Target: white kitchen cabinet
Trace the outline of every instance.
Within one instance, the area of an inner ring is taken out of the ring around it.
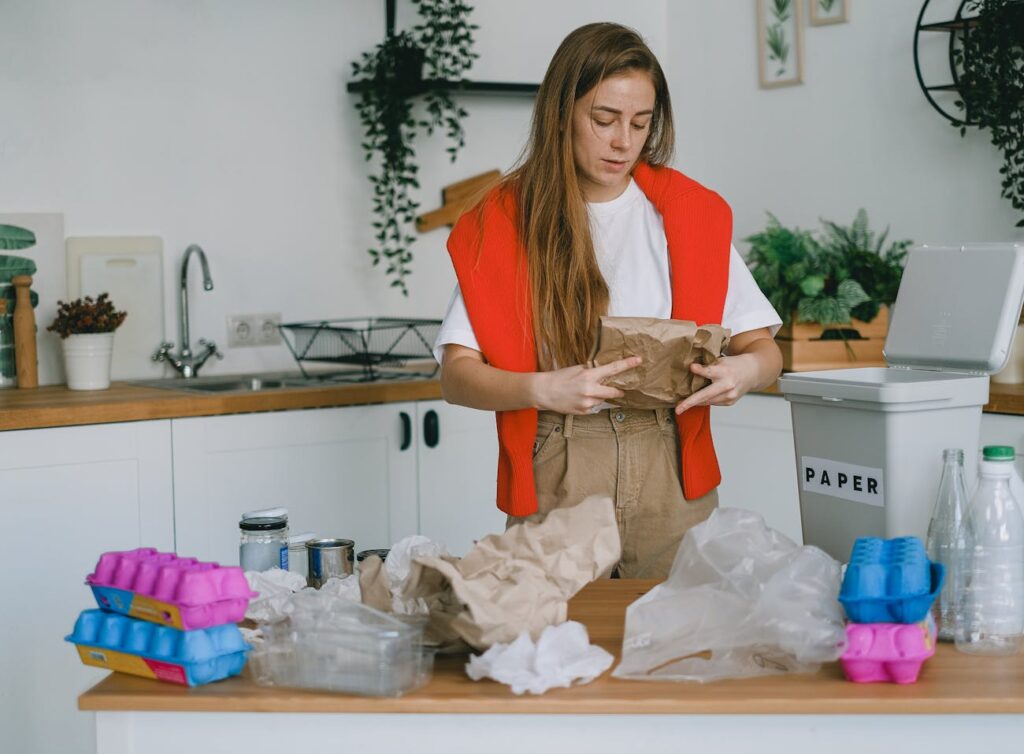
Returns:
[[[782,396],[749,394],[732,406],[711,408],[714,441],[722,474],[719,496],[721,505],[748,509],[761,514],[769,525],[801,544],[802,534],[790,404]]]
[[[452,554],[463,556],[472,546],[474,541],[488,534],[504,532],[506,517],[496,506],[496,483],[498,447],[494,413],[452,405],[441,400],[417,402],[418,484],[420,520],[420,532],[431,539],[444,544]]]
[[[176,548],[180,554],[232,564],[238,564],[238,520],[246,510],[280,506],[288,507],[292,533],[310,530],[320,536],[353,538],[357,549],[384,547],[418,530],[416,479],[416,446],[411,427],[417,411],[414,402],[179,419],[172,421],[174,468]]]
[[[166,550],[173,548],[173,518],[170,423],[166,420],[0,432],[0,509],[5,533],[4,560],[8,564],[0,628],[0,727],[3,751],[85,753],[94,751],[94,716],[77,711],[77,695],[104,676],[106,672],[81,665],[73,646],[63,642],[80,611],[96,605],[84,581],[103,551],[151,546]]]

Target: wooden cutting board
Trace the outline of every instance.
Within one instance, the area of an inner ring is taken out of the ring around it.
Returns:
[[[71,299],[87,295],[95,297],[106,291],[118,310],[126,311],[129,315],[116,333],[111,373],[112,379],[128,379],[163,376],[163,365],[152,361],[151,357],[164,337],[163,256],[161,237],[73,237],[66,240],[68,295]]]

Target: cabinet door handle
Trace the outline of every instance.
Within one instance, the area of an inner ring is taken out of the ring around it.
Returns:
[[[424,425],[423,427],[425,444],[430,448],[436,447],[439,443],[439,418],[437,413],[433,410],[428,410],[424,416]]]
[[[412,423],[410,415],[406,412],[403,411],[399,413],[401,424],[401,433],[400,450],[403,451],[407,450],[411,446],[412,438]]]

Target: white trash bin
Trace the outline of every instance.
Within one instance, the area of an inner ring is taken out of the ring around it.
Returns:
[[[961,247],[917,247],[911,251],[893,310],[884,351],[888,368],[859,368],[785,374],[778,383],[791,407],[804,544],[814,544],[845,563],[857,538],[865,536],[891,537],[913,535],[924,540],[941,474],[943,448],[963,448],[968,484],[975,478],[982,408],[988,401],[989,375],[1006,364],[1024,298],[1024,244],[973,244]]]

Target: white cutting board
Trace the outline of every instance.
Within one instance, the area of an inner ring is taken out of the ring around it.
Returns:
[[[112,379],[127,379],[162,376],[163,364],[152,362],[151,357],[164,338],[163,269],[163,252],[162,239],[158,237],[70,237],[66,242],[68,295],[71,299],[87,295],[95,297],[106,291],[116,308],[127,312],[127,319],[116,332],[111,373]]]

